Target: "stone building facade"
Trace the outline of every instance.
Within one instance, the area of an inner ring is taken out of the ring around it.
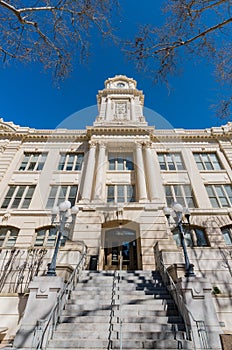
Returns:
[[[28,284],[34,276],[44,274],[51,258],[58,232],[51,221],[51,209],[64,200],[68,200],[80,209],[76,217],[66,225],[66,233],[62,239],[58,257],[57,270],[65,279],[80,258],[80,241],[84,241],[88,250],[87,269],[110,270],[120,270],[120,258],[123,270],[153,270],[157,268],[157,256],[161,255],[166,268],[175,267],[176,277],[184,276],[184,261],[179,232],[174,219],[167,222],[163,209],[177,201],[191,212],[190,226],[184,223],[185,237],[189,258],[194,268],[197,277],[207,279],[212,288],[212,296],[219,321],[224,333],[232,333],[232,127],[232,123],[203,130],[167,129],[162,130],[149,126],[143,114],[144,95],[138,88],[135,80],[120,75],[106,80],[104,89],[98,92],[97,99],[99,113],[93,124],[84,130],[40,130],[17,126],[10,122],[0,121],[0,310],[0,337],[7,339],[13,338],[26,305]]]

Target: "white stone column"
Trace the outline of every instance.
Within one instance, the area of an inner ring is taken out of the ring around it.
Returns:
[[[86,169],[83,188],[82,195],[82,201],[89,202],[91,199],[92,190],[93,186],[94,172],[95,168],[96,148],[96,143],[94,142],[90,142],[90,148],[88,156],[88,160]]]
[[[131,120],[134,121],[136,120],[135,111],[135,104],[134,97],[132,97],[131,100]]]
[[[139,142],[137,142],[136,145],[136,165],[137,183],[138,199],[140,202],[143,201],[147,201],[147,197],[146,182],[145,178],[144,167],[142,151],[142,144]]]
[[[105,166],[106,148],[106,144],[102,142],[100,142],[99,145],[99,152],[97,164],[96,169],[95,188],[94,196],[94,200],[97,201],[103,201],[104,192],[105,182]]]
[[[156,168],[154,162],[154,157],[152,156],[151,143],[152,142],[147,142],[145,146],[145,163],[146,175],[148,191],[148,197],[149,197],[151,201],[157,199],[157,197],[159,197],[156,192],[157,192],[156,183],[155,184]]]
[[[110,120],[111,110],[111,99],[109,96],[107,100],[106,113],[106,121]]]

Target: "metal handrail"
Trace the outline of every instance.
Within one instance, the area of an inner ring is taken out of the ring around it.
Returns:
[[[84,266],[87,252],[87,247],[83,241],[78,241],[76,242],[82,245],[81,259],[71,274],[68,280],[60,291],[57,297],[57,301],[56,303],[50,312],[47,318],[42,320],[38,320],[34,332],[32,345],[31,349],[41,350],[46,349],[47,343],[51,339],[55,329],[58,323],[63,309],[67,301],[70,297],[71,292],[73,291],[77,283],[78,278]]]
[[[178,290],[171,276],[166,267],[161,259],[159,259],[160,266],[159,267],[164,283],[167,285],[170,292],[181,315],[182,315],[185,327],[187,340],[192,340],[194,345],[194,349],[196,349],[194,334],[191,329],[191,327],[189,317],[195,322],[201,346],[201,349],[205,349],[206,350],[210,349],[207,334],[205,323],[203,320],[196,320],[191,311],[188,307],[184,301],[183,297]]]

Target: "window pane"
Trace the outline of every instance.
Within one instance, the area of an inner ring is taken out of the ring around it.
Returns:
[[[16,186],[10,186],[7,193],[2,205],[1,208],[7,208],[16,189]]]
[[[222,232],[226,245],[232,245],[232,240],[231,229],[227,228],[223,228],[225,229],[222,229]]]
[[[37,246],[43,246],[44,244],[45,234],[45,230],[40,230],[38,231],[37,232],[36,239],[34,245]]]
[[[123,202],[125,201],[124,192],[124,186],[119,185],[118,187],[117,185],[117,202]]]
[[[58,167],[58,170],[63,170],[64,168],[65,163],[66,155],[60,155],[60,159]]]
[[[84,157],[84,154],[83,153],[79,153],[78,155],[77,153],[77,157],[75,169],[76,170],[78,171],[81,170]]]
[[[68,199],[71,203],[71,206],[74,206],[75,205],[77,192],[78,187],[76,186],[72,186],[71,185]]]
[[[128,185],[127,188],[127,202],[135,202],[135,186],[133,185]]]
[[[123,167],[124,161],[124,159],[122,158],[117,158],[117,170],[124,170],[124,165]]]
[[[107,202],[114,202],[114,186],[107,186]]]
[[[194,229],[197,240],[197,246],[206,246],[208,245],[207,242],[205,234],[203,230],[197,228],[195,229]]]
[[[33,194],[34,194],[35,186],[29,186],[25,197],[22,205],[22,208],[28,208],[30,204]]]

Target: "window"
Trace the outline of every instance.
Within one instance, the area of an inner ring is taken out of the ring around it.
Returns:
[[[70,201],[72,206],[74,206],[76,201],[78,186],[73,186],[63,185],[61,186],[51,186],[50,193],[47,201],[46,208],[53,208],[54,206],[58,206],[59,204],[65,200],[69,200]]]
[[[208,243],[204,229],[196,227],[190,227],[190,230],[187,226],[184,230],[185,234],[184,235],[186,245],[190,247],[197,246],[201,247],[210,245]],[[181,242],[179,230],[178,228],[177,228],[173,230],[173,237],[176,242],[177,246],[181,246]]]
[[[109,170],[116,170],[121,171],[130,170],[134,170],[133,155],[134,154],[128,153],[109,153],[108,159],[109,163]]]
[[[230,226],[231,227],[226,227],[221,229],[223,237],[224,237],[225,243],[227,245],[232,245],[232,227]]]
[[[31,201],[35,188],[35,186],[15,185],[11,185],[13,186],[10,186],[3,202],[1,208],[21,208],[25,209],[29,208]]]
[[[193,191],[190,185],[165,185],[165,192],[166,196],[167,206],[172,206],[173,203],[176,202],[180,203],[182,206],[191,208],[196,207],[196,203]]]
[[[222,167],[219,161],[218,157],[216,153],[194,153],[194,157],[199,170],[204,170],[202,171],[211,170],[221,170],[222,168]]]
[[[223,207],[231,207],[232,205],[232,186],[230,185],[225,185],[206,185],[206,189],[211,203],[212,207],[216,208]]]
[[[158,153],[158,158],[161,170],[183,170],[185,169],[183,161],[180,153]]]
[[[36,238],[34,244],[35,247],[39,247],[43,246],[50,247],[54,247],[58,236],[58,232],[57,228],[53,227],[46,227],[48,228],[43,228],[36,231]],[[62,236],[60,243],[62,247],[63,245],[64,247],[66,240],[66,238]]]
[[[14,246],[16,242],[18,235],[19,230],[17,228],[11,227],[0,227],[0,247],[10,248]]]
[[[60,157],[58,168],[58,170],[67,171],[79,171],[81,170],[84,156],[84,153],[68,153],[64,154],[61,154]]]
[[[19,168],[20,171],[40,171],[43,169],[45,161],[46,161],[47,153],[24,153],[24,157],[22,162]]]
[[[133,185],[108,185],[107,188],[107,202],[114,202],[118,203],[123,202],[135,202],[135,186]]]

